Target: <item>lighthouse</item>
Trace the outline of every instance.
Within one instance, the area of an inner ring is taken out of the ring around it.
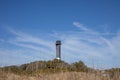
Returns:
[[[61,42],[62,41],[58,40],[56,42],[56,59],[60,60],[61,58]]]

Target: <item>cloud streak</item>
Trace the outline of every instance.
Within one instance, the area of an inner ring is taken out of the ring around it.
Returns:
[[[115,35],[114,33],[114,36],[109,39],[105,37],[107,36],[111,36],[111,32],[110,34],[109,32],[110,35],[104,35],[104,38],[103,36],[103,32],[101,35],[101,33],[87,28],[83,25],[77,22],[75,22],[72,24],[76,27],[77,27],[82,30],[82,33],[80,32],[81,33],[77,32],[79,33],[74,32],[70,34],[60,34],[61,36],[62,41],[63,39],[63,51],[68,54],[70,54],[69,57],[74,56],[72,60],[77,60],[81,59],[87,62],[89,61],[87,60],[93,59],[97,62],[105,63],[106,65],[110,64],[112,66],[120,66],[118,63],[119,63],[120,59],[119,60],[118,56],[120,57],[119,53],[120,51],[118,48],[120,47],[119,45],[120,45],[119,41],[120,39],[119,37],[120,35]],[[114,57],[118,58],[115,60],[112,58]],[[117,52],[117,56],[116,54]],[[113,62],[115,63],[112,63]]]
[[[87,28],[82,24],[78,22],[73,22],[73,25],[79,28],[84,31],[88,31],[87,32],[91,30]]]
[[[108,33],[101,33],[88,28],[82,24],[78,22],[73,22],[73,25],[81,30],[78,32],[75,31],[71,32],[65,32],[59,33],[57,32],[46,35],[44,35],[52,38],[49,38],[45,39],[41,36],[42,37],[36,37],[30,34],[25,34],[27,33],[17,31],[10,29],[7,31],[11,32],[14,36],[13,38],[9,38],[7,42],[10,44],[20,47],[20,49],[19,47],[21,53],[25,53],[20,55],[20,56],[24,56],[23,61],[26,59],[31,59],[30,61],[34,60],[38,60],[42,59],[46,60],[55,58],[55,41],[53,40],[58,40],[58,39],[62,40],[62,59],[68,62],[73,62],[81,60],[83,60],[87,65],[91,66],[92,64],[92,60],[96,61],[96,65],[98,63],[109,65],[109,67],[111,67],[120,66],[118,64],[120,60],[119,58],[120,56],[119,51],[120,53],[119,47],[120,49],[120,42],[119,44],[120,38],[120,33],[118,32],[119,33],[115,35],[115,34],[111,36],[112,33],[110,33],[106,35],[102,35]],[[1,52],[0,55],[5,52],[7,56],[7,51],[6,53],[5,50]],[[107,38],[107,36],[109,36],[112,38]],[[31,54],[27,54],[28,51]],[[9,50],[11,53],[13,52]],[[116,60],[114,59],[115,57],[116,59]],[[17,55],[17,52],[16,53]]]
[[[14,36],[15,34],[15,37],[11,39],[10,38],[8,42],[15,45],[22,47],[29,48],[34,50],[41,51],[43,53],[49,53],[50,51],[53,52],[54,51],[53,47],[54,49],[53,45],[55,44],[50,40],[45,40],[37,37],[31,36],[33,35],[26,34],[22,32],[17,32],[11,29],[9,30]]]

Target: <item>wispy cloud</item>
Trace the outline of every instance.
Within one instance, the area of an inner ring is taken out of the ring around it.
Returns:
[[[87,28],[82,24],[78,22],[73,22],[73,26],[74,25],[84,31],[91,31]]]
[[[16,35],[16,39],[14,39],[18,42],[28,42],[37,44],[41,45],[52,48],[51,44],[52,46],[52,42],[50,41],[44,40],[40,38],[35,37],[31,35],[23,33],[24,32],[17,32],[11,29],[8,30],[15,35]]]
[[[82,30],[82,34],[81,31],[76,33],[77,32],[67,33],[69,34],[63,33],[63,34],[61,33],[56,35],[60,35],[61,39],[62,41],[63,39],[63,46],[62,44],[63,50],[62,52],[65,54],[67,54],[67,57],[69,61],[72,60],[72,61],[81,59],[87,62],[90,62],[87,60],[93,59],[97,62],[99,62],[100,60],[101,63],[110,64],[111,66],[118,65],[118,63],[120,60],[118,57],[119,56],[120,58],[120,55],[118,55],[120,51],[118,48],[120,47],[119,44],[120,46],[119,40],[120,38],[119,37],[120,35],[115,35],[114,33],[114,37],[113,35],[110,39],[105,37],[110,36],[111,36],[112,33],[110,33],[106,35],[103,36],[103,34],[106,34],[106,32],[104,33],[100,33],[100,32],[89,29],[82,24],[77,22],[75,22],[72,24],[76,27],[80,28]],[[117,59],[116,61],[115,59],[114,61],[113,56],[118,58]],[[116,52],[117,54],[117,55],[115,54]],[[65,56],[64,58],[66,58]],[[113,62],[115,63],[112,63]]]
[[[118,66],[119,66],[118,64],[120,60],[119,57],[120,57],[119,52],[120,52],[119,47],[120,49],[120,42],[119,44],[120,38],[120,32],[117,33],[119,34],[116,34],[110,33],[106,35],[107,32],[103,33],[101,33],[99,32],[88,28],[82,24],[78,22],[73,22],[73,25],[81,30],[77,31],[67,32],[58,33],[57,31],[53,33],[44,36],[52,37],[51,38],[53,39],[46,38],[48,39],[44,39],[41,35],[41,37],[36,37],[35,35],[29,34],[23,33],[25,32],[16,31],[12,29],[8,29],[9,33],[10,31],[14,37],[10,38],[9,38],[7,42],[13,45],[15,45],[21,47],[20,49],[21,49],[19,53],[21,52],[22,54],[19,56],[24,56],[23,62],[26,59],[36,60],[45,59],[51,59],[55,58],[55,40],[59,39],[62,40],[62,59],[68,62],[72,62],[80,60],[86,61],[84,62],[88,65],[90,65],[92,62],[92,60],[102,63],[102,64],[111,65],[111,67]],[[0,55],[5,52],[6,53],[8,53],[4,51],[0,53]],[[111,37],[112,38],[107,38],[107,36]],[[11,52],[13,51],[8,50]],[[116,60],[114,59],[115,57],[116,59]],[[26,54],[29,53],[31,54]],[[112,34],[112,36],[110,35]],[[17,55],[17,52],[16,53]]]
[[[90,42],[97,42],[99,44],[99,43],[103,43],[103,44],[105,43],[106,44],[110,47],[112,48],[113,47],[110,41],[105,38],[105,37],[102,36],[104,34],[105,35],[106,34],[110,35],[110,33],[109,34],[106,32],[105,33],[100,33],[100,32],[92,30],[85,27],[85,26],[83,26],[83,24],[80,24],[79,22],[73,22],[73,25],[75,25],[76,27],[78,27],[83,30],[85,33],[82,34],[86,34],[84,37],[86,37],[86,36],[91,36],[86,38],[86,40],[89,40]],[[88,34],[86,34],[86,32],[88,32]],[[93,38],[91,39],[91,38]],[[98,38],[96,39],[96,38]],[[85,39],[85,38],[84,39]],[[98,41],[98,42],[97,41]]]
[[[8,42],[13,44],[19,46],[32,49],[34,50],[41,51],[43,53],[49,53],[50,51],[53,52],[54,51],[53,47],[54,49],[53,45],[54,45],[53,41],[49,40],[42,39],[31,35],[30,34],[26,34],[22,32],[17,32],[11,29],[8,30],[11,32],[14,36],[15,34],[15,37],[11,39],[10,38]]]
[[[42,53],[38,51],[27,49],[23,48],[25,49],[18,48],[20,49],[12,49],[14,50],[6,49],[1,49],[0,47],[0,66],[16,65],[24,64],[25,63],[32,62],[38,60],[48,60],[54,57],[50,56],[52,55]],[[47,55],[49,56],[46,56]]]
[[[0,58],[0,65],[8,65],[12,64],[10,65],[17,64],[23,64],[23,62],[26,63],[24,62],[29,62],[37,60],[46,60],[55,58],[55,46],[53,41],[49,39],[44,39],[41,37],[36,37],[30,34],[27,34],[23,32],[14,30],[9,28],[7,30],[11,33],[11,37],[10,37],[4,42],[5,46],[9,46],[9,45],[12,47],[6,47],[8,48],[1,46],[3,45],[0,45],[1,49],[0,47],[0,56],[3,56],[1,57]],[[3,41],[2,38],[1,41]],[[9,62],[10,61],[12,62]]]

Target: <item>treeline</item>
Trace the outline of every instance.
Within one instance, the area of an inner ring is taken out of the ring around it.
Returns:
[[[108,74],[109,74],[109,75],[111,78],[117,75],[120,75],[120,68],[111,68],[113,69],[108,69],[104,71]]]
[[[37,61],[25,64],[18,66],[8,66],[1,68],[2,71],[11,72],[20,74],[24,74],[39,73],[54,73],[64,71],[62,72],[70,71],[85,72],[86,72],[88,68],[87,67],[84,63],[84,62],[81,61],[75,62],[71,64],[68,63],[61,60],[53,59],[55,60],[43,61]]]
[[[73,72],[71,71],[80,72],[87,72],[85,73],[90,72],[96,72],[98,71],[92,68],[87,67],[84,63],[85,62],[81,61],[75,62],[70,64],[61,60],[53,59],[55,60],[43,61],[37,61],[25,64],[18,66],[8,66],[1,68],[0,67],[0,71],[9,72],[11,72],[17,74],[31,74],[46,73],[50,73],[65,72]],[[113,69],[104,70],[107,75],[108,73],[111,77],[117,74],[120,74],[120,68],[111,68]]]

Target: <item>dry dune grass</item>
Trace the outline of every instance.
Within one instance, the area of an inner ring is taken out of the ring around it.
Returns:
[[[112,72],[113,74],[111,75],[107,73],[105,72],[107,71],[102,70],[104,71],[100,70],[91,70],[91,69],[85,72],[70,71],[66,69],[67,70],[62,70],[62,68],[60,72],[54,72],[50,70],[47,71],[49,72],[45,72],[44,69],[42,73],[40,69],[40,73],[39,70],[29,74],[21,73],[23,74],[18,73],[19,71],[15,73],[14,74],[11,70],[5,71],[4,69],[0,69],[0,80],[120,80],[120,72],[119,70]]]
[[[110,79],[110,77],[106,77],[94,74],[95,73],[91,73],[77,72],[65,72],[53,73],[49,74],[51,73],[47,74],[40,74],[28,76],[29,75],[19,75],[11,73],[0,72],[0,80],[120,80],[119,76],[118,75],[117,79]]]

